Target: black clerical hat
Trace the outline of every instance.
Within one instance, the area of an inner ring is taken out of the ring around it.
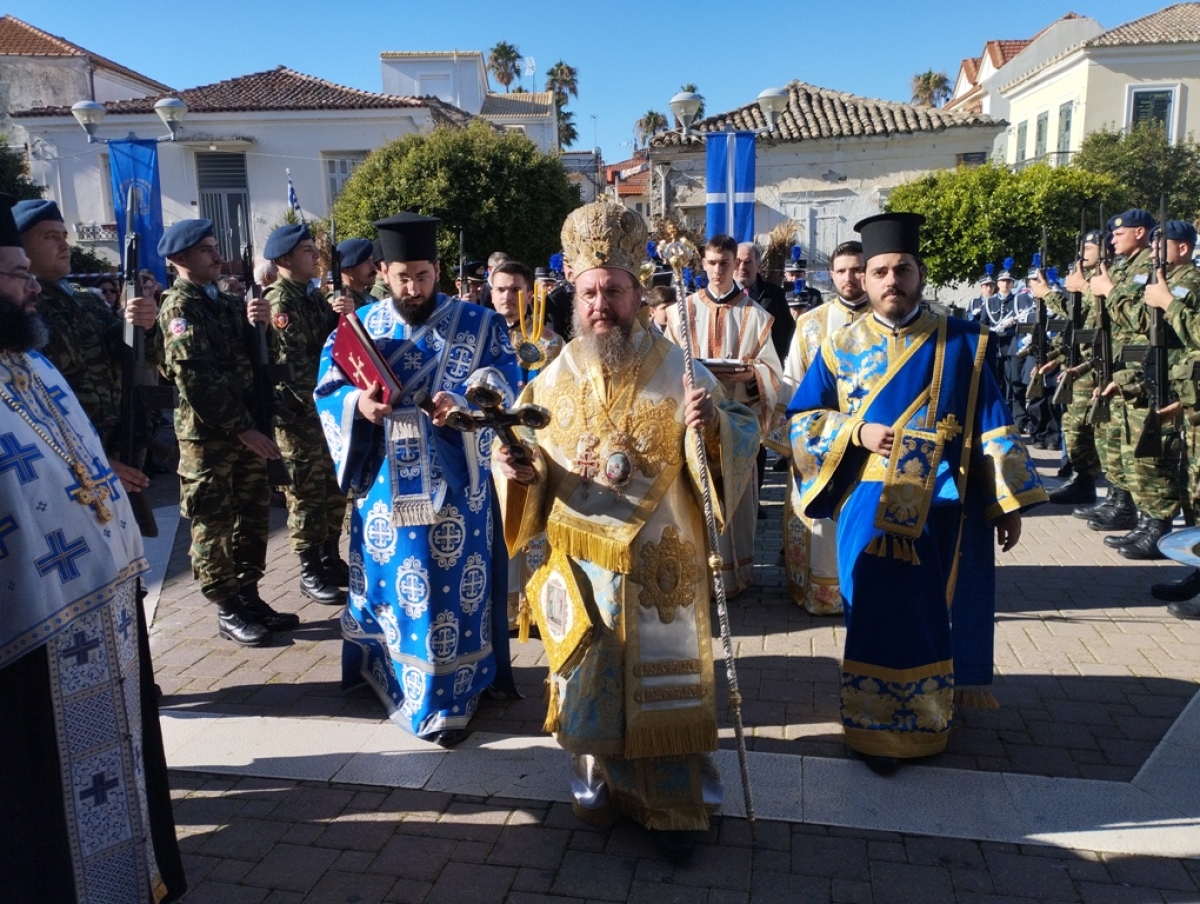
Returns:
[[[0,247],[22,247],[21,236],[16,224],[12,209],[17,202],[17,198],[8,194],[0,193]]]
[[[865,218],[854,225],[854,230],[861,234],[864,261],[869,261],[873,256],[890,253],[907,253],[915,256],[919,255],[919,228],[926,221],[923,215],[912,213],[887,213]]]
[[[438,261],[437,240],[437,227],[442,220],[409,212],[403,212],[391,217],[375,221],[384,260],[388,262],[404,262],[425,260]]]

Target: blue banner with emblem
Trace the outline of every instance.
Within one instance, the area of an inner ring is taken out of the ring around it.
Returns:
[[[127,206],[132,188],[133,208],[133,226],[140,236],[139,269],[150,269],[162,286],[168,285],[165,262],[156,250],[163,231],[161,194],[157,156],[157,142],[153,140],[119,140],[108,142],[112,190],[120,247],[124,248],[128,216]]]
[[[719,234],[731,235],[738,243],[754,241],[755,175],[755,133],[747,131],[709,134],[706,138],[706,232],[709,239]]]

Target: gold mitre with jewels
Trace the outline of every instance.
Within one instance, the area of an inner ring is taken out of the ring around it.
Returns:
[[[637,279],[640,274],[640,267],[645,257],[647,229],[641,216],[621,205],[607,201],[597,201],[576,209],[566,218],[561,233],[564,264],[576,278],[585,271],[600,267],[616,267],[627,271]]]

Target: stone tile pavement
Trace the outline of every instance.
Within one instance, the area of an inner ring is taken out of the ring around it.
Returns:
[[[600,833],[577,824],[561,802],[470,797],[451,788],[438,791],[174,772],[180,829],[189,857],[190,901],[557,901],[561,900],[764,901],[1200,901],[1197,862],[872,830],[761,820],[759,844],[749,846],[744,819],[721,817],[692,866],[674,867],[656,858],[643,832],[629,825]],[[1145,592],[1149,582],[1183,574],[1178,565],[1126,562],[1063,510],[1045,506],[1028,517],[1022,546],[1000,558],[996,646],[998,710],[961,712],[948,751],[930,764],[948,770],[1129,783],[1195,694],[1200,673],[1200,624],[1176,620]],[[354,724],[373,730],[383,723],[381,707],[368,692],[341,693],[337,611],[300,597],[296,561],[287,549],[277,509],[263,596],[278,608],[301,612],[303,626],[265,648],[247,651],[216,638],[214,615],[196,591],[186,559],[186,523],[179,529],[151,632],[156,671],[168,713],[272,717]],[[840,621],[810,617],[787,599],[783,574],[774,564],[780,544],[781,474],[767,474],[754,588],[732,603],[732,621],[750,750],[818,763],[846,757],[837,722],[838,655],[843,638]],[[542,737],[544,657],[538,642],[514,646],[514,666],[525,700],[482,704],[473,728],[535,743]],[[170,483],[159,477],[161,498],[169,500]],[[724,730],[723,747],[732,748],[732,730]],[[1185,760],[1167,768],[1197,770]]]

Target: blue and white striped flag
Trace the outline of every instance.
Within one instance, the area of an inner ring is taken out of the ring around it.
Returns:
[[[302,210],[298,202],[290,173],[290,168],[286,168],[285,172],[287,176],[287,199],[289,207],[294,211],[303,224],[304,218]]]
[[[707,185],[706,210],[707,238],[722,234],[730,235],[738,242],[754,241],[755,148],[755,133],[747,131],[723,133],[710,133],[706,139],[707,152],[706,161]]]

